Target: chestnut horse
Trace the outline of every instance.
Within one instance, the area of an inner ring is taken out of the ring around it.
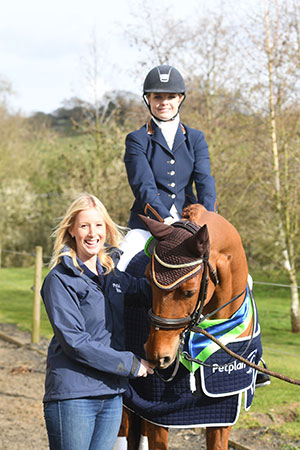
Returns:
[[[247,285],[248,269],[246,257],[240,236],[234,226],[218,214],[207,211],[203,206],[196,204],[186,208],[183,213],[183,220],[177,223],[177,227],[164,224],[145,217],[140,217],[153,236],[155,245],[151,260],[145,272],[152,286],[152,308],[149,312],[150,330],[145,346],[146,358],[158,369],[167,369],[174,363],[181,348],[183,339],[188,336],[190,328],[203,316],[212,319],[228,319],[240,308],[244,300]],[[143,420],[142,427],[142,434],[148,437],[149,450],[168,450],[168,429]],[[206,442],[208,450],[227,450],[231,426],[206,426]],[[127,435],[132,413],[125,407],[120,435]],[[251,336],[253,325],[252,320],[238,337]],[[138,445],[128,438],[129,449],[137,449]],[[204,273],[205,260],[207,273]]]

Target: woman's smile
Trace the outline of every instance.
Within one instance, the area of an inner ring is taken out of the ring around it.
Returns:
[[[183,96],[179,94],[167,93],[152,93],[147,96],[152,114],[159,119],[166,121],[173,119],[177,115],[180,104],[183,98]]]
[[[106,239],[106,228],[103,216],[95,207],[81,211],[77,216],[74,224],[70,230],[70,234],[75,238],[77,254],[81,261],[85,263],[90,260],[96,260],[98,255],[104,244]]]

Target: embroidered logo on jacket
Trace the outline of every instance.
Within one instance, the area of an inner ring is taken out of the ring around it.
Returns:
[[[115,289],[117,293],[122,293],[121,285],[118,283],[112,283],[113,288]]]

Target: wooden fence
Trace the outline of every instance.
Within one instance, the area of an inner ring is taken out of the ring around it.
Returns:
[[[42,280],[43,256],[43,248],[40,246],[35,247],[35,252],[33,256],[35,256],[35,272],[34,277],[33,298],[32,321],[32,326],[31,339],[32,343],[38,343],[40,340],[40,311],[41,301],[40,292]],[[273,286],[290,288],[290,285],[279,284],[267,282],[263,282],[253,281],[253,284],[257,284]],[[300,289],[299,285],[297,289]]]
[[[32,318],[32,343],[38,343],[40,339],[40,303],[41,305],[40,297],[40,293],[42,277],[43,257],[43,250],[41,246],[37,246],[35,249],[35,264],[34,291],[33,307]]]

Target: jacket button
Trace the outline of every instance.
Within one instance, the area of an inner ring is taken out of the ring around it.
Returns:
[[[168,186],[173,187],[177,186],[176,185],[173,181],[172,183],[169,183]]]
[[[175,165],[175,160],[173,159],[169,160],[168,162],[173,165],[174,163]]]
[[[177,195],[173,194],[172,193],[171,198],[175,199],[177,197],[175,196]]]
[[[173,176],[175,175],[175,171],[173,170],[167,173],[170,175]]]

